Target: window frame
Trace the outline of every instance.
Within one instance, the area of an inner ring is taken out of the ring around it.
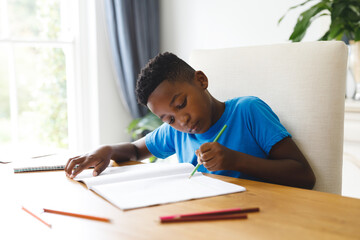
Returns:
[[[14,58],[13,51],[15,46],[25,46],[32,47],[41,46],[62,48],[66,57],[67,102],[68,124],[68,150],[78,152],[87,151],[95,146],[99,144],[98,118],[97,81],[96,38],[96,0],[76,0],[78,1],[70,1],[75,12],[74,33],[73,39],[67,40],[53,40],[13,39],[8,37],[0,36],[0,43],[8,47],[8,62],[11,113],[10,115],[12,126],[12,142],[16,145],[18,133],[17,126],[17,118],[18,114],[17,107],[16,78],[16,70],[14,66]],[[6,0],[0,0],[1,11],[3,18],[7,18]],[[2,23],[5,30],[5,34],[9,36],[7,29],[8,23]]]

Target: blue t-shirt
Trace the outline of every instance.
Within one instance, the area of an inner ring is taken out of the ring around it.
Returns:
[[[169,124],[165,123],[152,132],[146,135],[146,146],[153,155],[159,158],[165,158],[176,153],[178,158],[179,162],[188,162],[196,166],[197,162],[197,158],[195,152],[203,143],[212,142],[226,123],[227,127],[217,142],[233,150],[262,158],[267,158],[272,147],[274,145],[285,137],[292,137],[281,123],[278,117],[267,104],[257,97],[249,96],[231,99],[225,102],[225,110],[220,119],[204,133],[200,134],[193,134],[181,132],[171,127]],[[237,171],[225,170],[210,172],[202,164],[197,171],[253,180],[261,180]]]

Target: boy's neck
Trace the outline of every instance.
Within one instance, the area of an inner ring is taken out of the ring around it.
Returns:
[[[210,95],[212,102],[212,125],[216,123],[221,117],[225,110],[225,103],[218,100]]]

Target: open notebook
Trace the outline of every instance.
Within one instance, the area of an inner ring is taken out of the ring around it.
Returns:
[[[83,182],[87,187],[100,195],[116,206],[123,210],[181,201],[221,195],[232,193],[245,191],[244,187],[226,182],[206,176],[197,171],[191,179],[188,178],[195,167],[189,163],[153,163],[149,164],[142,164],[119,167],[109,167],[100,175],[96,177],[92,176],[92,170],[85,170],[73,179]]]

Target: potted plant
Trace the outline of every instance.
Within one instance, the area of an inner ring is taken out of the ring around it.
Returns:
[[[144,117],[134,119],[128,126],[127,131],[131,136],[133,140],[139,139],[143,137],[148,133],[154,130],[158,127],[163,123],[158,117],[151,112],[150,112],[143,116]],[[153,156],[149,158],[150,163],[158,161],[157,160],[157,158]]]
[[[293,31],[289,39],[294,42],[298,42],[302,40],[305,35],[307,30],[313,21],[322,16],[331,16],[331,23],[328,30],[319,40],[341,40],[345,35],[349,40],[360,41],[360,4],[359,0],[309,0],[289,8],[289,11],[301,7],[311,2],[317,2],[299,15]],[[287,13],[279,19],[279,23],[283,20]]]
[[[350,41],[349,69],[353,76],[353,78],[359,89],[357,94],[360,98],[360,0],[308,0],[292,7],[286,12],[284,16],[280,18],[279,23],[283,20],[287,13],[287,12],[296,8],[301,7],[310,3],[315,3],[300,14],[295,25],[292,33],[289,39],[294,42],[298,42],[302,40],[311,24],[315,20],[323,16],[330,16],[331,21],[329,28],[323,36],[321,36],[319,40],[325,41],[330,40],[339,40],[346,39]],[[355,95],[351,97],[357,98]]]

